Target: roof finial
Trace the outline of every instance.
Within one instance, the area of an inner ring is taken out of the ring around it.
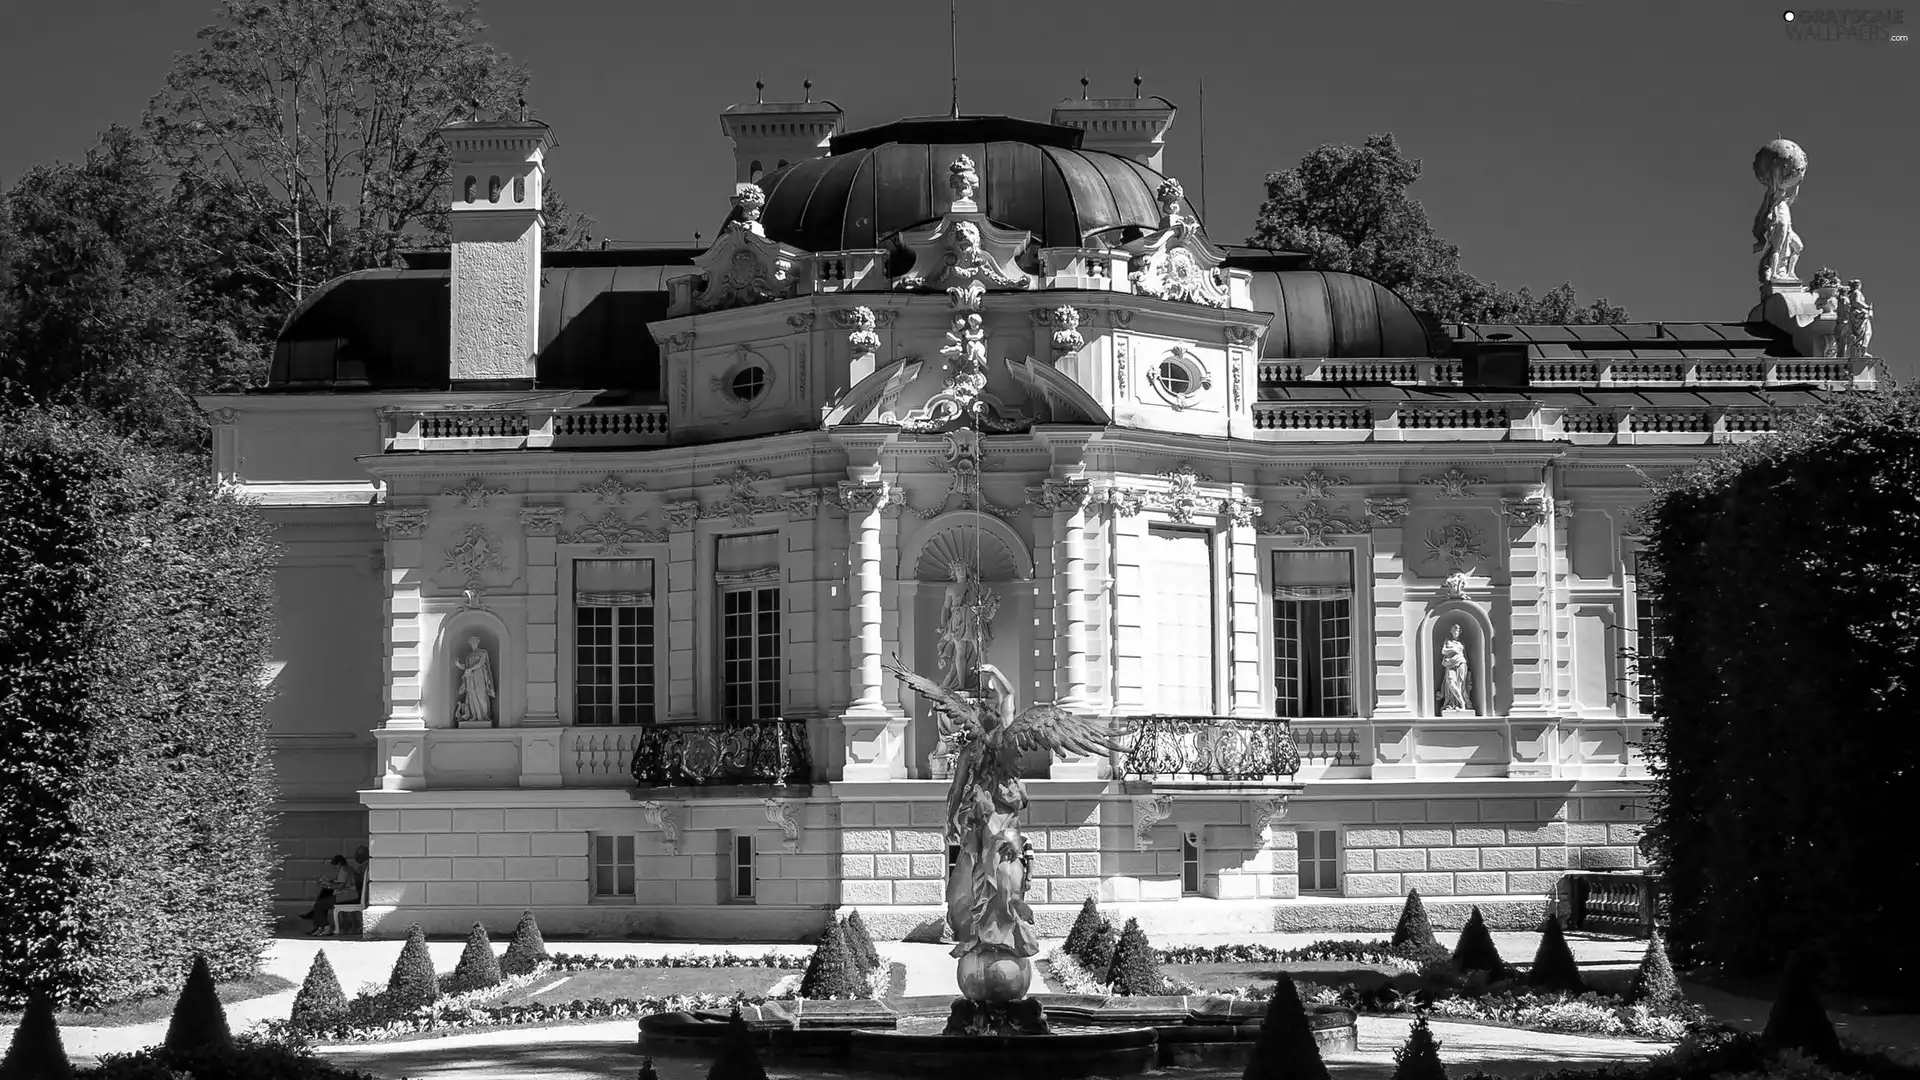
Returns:
[[[960,116],[958,97],[957,56],[957,14],[954,0],[950,0],[949,6],[950,24],[950,57],[952,78],[951,117],[957,120]]]
[[[469,98],[470,110],[470,120],[473,122],[478,122],[482,104],[482,100],[477,96]]]
[[[755,84],[756,88],[756,104],[763,103],[763,97],[765,85],[764,80],[757,79]]]
[[[1142,78],[1137,69],[1133,80],[1136,90],[1136,100],[1140,99],[1142,95]]]
[[[1084,71],[1080,82],[1083,92],[1083,100],[1087,100],[1089,96],[1089,80]]]
[[[696,230],[693,237],[695,246],[698,247],[702,240],[702,234]]]
[[[803,89],[806,104],[811,102],[811,89],[813,85],[810,78],[803,80]]]
[[[520,123],[525,123],[527,119],[527,102],[523,94],[517,99],[518,111],[518,119]]]

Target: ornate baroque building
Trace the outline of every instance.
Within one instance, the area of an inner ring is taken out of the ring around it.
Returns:
[[[1740,323],[1442,327],[1368,279],[1303,269],[1301,256],[1217,245],[1158,163],[1173,106],[1138,98],[1064,102],[1047,124],[1003,118],[918,119],[846,134],[831,103],[735,105],[721,117],[739,158],[732,214],[711,245],[543,253],[540,219],[548,130],[531,122],[452,125],[452,249],[333,281],[287,322],[265,389],[209,399],[219,475],[258,499],[281,528],[276,722],[288,915],[328,854],[371,844],[368,931],[505,929],[529,906],[550,931],[792,939],[853,905],[881,935],[938,933],[948,861],[941,829],[947,749],[929,705],[883,673],[889,655],[946,684],[1130,721],[1135,748],[1107,759],[1031,761],[1032,903],[1054,933],[1090,895],[1160,931],[1389,926],[1404,893],[1475,900],[1494,918],[1529,921],[1567,873],[1634,869],[1650,699],[1629,658],[1658,647],[1658,615],[1636,590],[1634,512],[1648,478],[1771,428],[1780,411],[1874,380],[1863,342],[1836,351],[1835,282],[1801,287],[1776,236],[1760,307]],[[1779,230],[1792,187],[1771,181],[1755,234]]]

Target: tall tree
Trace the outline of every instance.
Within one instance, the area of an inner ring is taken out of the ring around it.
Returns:
[[[1266,178],[1267,197],[1260,210],[1250,244],[1310,254],[1313,268],[1360,274],[1391,288],[1418,310],[1430,311],[1447,321],[1545,324],[1619,322],[1628,318],[1626,310],[1601,299],[1581,306],[1570,283],[1537,297],[1526,287],[1512,292],[1478,280],[1461,268],[1459,249],[1436,234],[1421,203],[1408,192],[1422,174],[1422,163],[1403,154],[1392,133],[1370,135],[1361,147],[1327,144],[1313,150],[1293,169],[1272,173]]]
[[[144,125],[178,175],[204,182],[221,182],[251,220],[266,223],[249,255],[256,272],[293,303],[316,285],[350,270],[393,264],[402,248],[444,241],[448,160],[437,130],[458,119],[523,115],[528,72],[485,41],[477,4],[426,0],[224,0],[221,21],[200,31],[201,48],[178,57],[164,90],[149,102]],[[549,189],[549,232],[555,245],[585,245],[589,221],[568,211]]]

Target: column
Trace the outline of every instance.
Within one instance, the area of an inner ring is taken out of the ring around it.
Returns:
[[[882,665],[883,603],[883,513],[890,491],[883,480],[865,479],[840,482],[835,500],[849,514],[849,565],[852,590],[849,597],[850,703],[842,718],[846,748],[842,779],[850,783],[905,778],[905,718],[887,706]]]
[[[1406,636],[1405,583],[1408,558],[1403,530],[1410,500],[1405,496],[1381,496],[1366,499],[1367,511],[1373,522],[1371,533],[1372,654],[1377,704],[1372,715],[1383,717],[1407,717],[1413,715],[1413,701],[1409,696],[1415,674],[1409,670]]]
[[[383,726],[374,732],[379,760],[380,786],[389,792],[424,789],[424,768],[426,719],[421,706],[423,669],[420,582],[424,541],[430,511],[420,506],[377,511],[376,523],[388,535],[385,563],[387,575],[386,648],[387,715]]]
[[[1055,535],[1053,590],[1053,610],[1056,705],[1077,714],[1097,711],[1098,703],[1090,685],[1088,617],[1088,546],[1089,484],[1085,480],[1045,480],[1041,486],[1040,505],[1052,511]],[[1101,757],[1076,757],[1057,754],[1048,772],[1051,779],[1098,780],[1107,764]]]
[[[1227,531],[1227,580],[1229,663],[1228,708],[1230,717],[1263,718],[1273,715],[1265,706],[1268,691],[1262,681],[1263,658],[1260,651],[1263,637],[1260,621],[1260,570],[1255,521],[1257,505],[1235,484],[1233,495],[1222,504]]]
[[[696,548],[698,535],[694,527],[700,511],[698,502],[687,501],[668,505],[662,515],[669,529],[666,586],[669,634],[667,665],[667,714],[671,721],[691,721],[699,718],[699,704],[695,674],[701,653],[696,650],[697,635]]]

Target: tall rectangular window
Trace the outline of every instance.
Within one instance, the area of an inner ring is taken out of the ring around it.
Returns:
[[[635,724],[654,720],[657,675],[656,660],[653,559],[583,560],[574,561],[575,616],[574,683],[576,724]]]
[[[1289,717],[1346,717],[1356,715],[1353,614],[1355,600],[1353,551],[1337,550],[1279,550],[1273,553],[1273,640],[1276,714]]]
[[[1340,890],[1338,830],[1308,830],[1304,829],[1297,832],[1298,848],[1298,885],[1300,893],[1319,892],[1336,892]]]
[[[632,897],[635,892],[635,838],[631,835],[602,835],[594,835],[594,894],[601,897]]]
[[[1635,686],[1639,713],[1652,716],[1657,703],[1658,692],[1650,661],[1665,655],[1664,614],[1660,604],[1642,583],[1639,557],[1636,553],[1631,561],[1634,578],[1635,624]]]
[[[1180,715],[1211,715],[1215,709],[1215,590],[1212,554],[1212,534],[1202,531],[1154,526],[1149,529],[1147,555],[1142,565],[1146,570],[1148,613],[1146,620],[1147,652],[1154,675],[1148,686],[1149,706],[1153,712]]]
[[[755,839],[750,833],[734,833],[732,837],[731,865],[732,869],[732,899],[743,901],[754,899],[756,894],[757,874],[755,863]]]
[[[1201,838],[1198,833],[1185,833],[1182,839],[1182,895],[1200,895],[1203,889],[1202,848]]]
[[[728,722],[745,722],[780,718],[783,703],[782,606],[777,532],[719,538],[716,579],[719,587],[721,719]]]

